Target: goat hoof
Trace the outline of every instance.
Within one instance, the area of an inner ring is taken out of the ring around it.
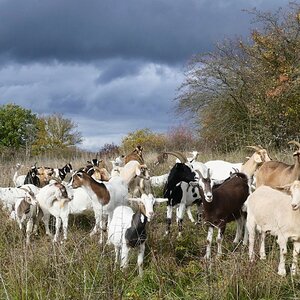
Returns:
[[[292,276],[296,276],[297,274],[297,270],[293,269],[291,269],[291,274]]]
[[[280,270],[278,271],[278,275],[281,275],[279,276],[285,277],[286,275],[286,271],[284,270]]]
[[[209,261],[210,260],[210,256],[206,255],[203,257],[205,261]]]

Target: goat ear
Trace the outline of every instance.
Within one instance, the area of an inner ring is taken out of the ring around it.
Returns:
[[[257,153],[252,154],[254,155],[254,161],[257,163],[262,163],[263,162],[260,155]]]
[[[138,177],[139,175],[140,177],[141,173],[140,165],[138,166],[137,167],[135,172]]]
[[[128,198],[129,201],[138,202],[142,201],[141,200],[141,198]]]
[[[155,198],[155,202],[160,203],[167,202],[168,200],[168,198]]]
[[[77,172],[76,175],[81,178],[83,177],[83,172],[79,171],[81,172]]]
[[[209,167],[207,172],[209,179],[211,177],[212,173],[211,169]]]
[[[288,185],[280,186],[276,186],[275,188],[280,191],[287,193],[289,195],[291,195],[291,189],[290,191],[291,185],[292,184],[286,184]]]
[[[299,156],[300,155],[300,151],[298,150],[294,152],[293,155],[294,156]]]

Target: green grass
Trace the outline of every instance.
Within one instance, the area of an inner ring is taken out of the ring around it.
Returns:
[[[223,244],[224,255],[220,258],[215,258],[216,246],[214,237],[211,263],[203,259],[206,246],[206,228],[204,224],[194,225],[185,217],[182,239],[177,239],[177,225],[173,219],[170,236],[164,236],[165,226],[166,204],[157,204],[155,218],[148,226],[148,237],[144,262],[144,277],[138,277],[136,250],[131,252],[129,268],[123,272],[114,266],[114,248],[107,246],[99,246],[97,237],[90,238],[89,234],[94,224],[93,217],[70,217],[69,236],[65,244],[53,244],[50,238],[45,236],[44,229],[41,224],[38,236],[33,237],[31,245],[26,246],[24,233],[20,231],[15,222],[8,219],[4,211],[0,210],[0,299],[171,299],[300,299],[300,276],[293,278],[288,274],[285,279],[277,275],[277,269],[279,257],[278,249],[274,238],[267,237],[267,258],[264,262],[257,259],[254,263],[249,263],[247,251],[247,247],[233,245],[236,224],[232,223],[227,227]],[[11,165],[7,165],[0,180],[2,186],[7,186],[13,173]],[[224,159],[236,162],[247,154],[240,152],[225,156]],[[152,174],[158,175],[168,170],[168,164],[157,171],[153,169]],[[210,153],[200,158],[204,160],[217,158]],[[291,265],[291,253],[287,258],[287,265]],[[156,195],[161,196],[161,190],[155,190]],[[54,164],[48,161],[47,165]],[[76,166],[84,162],[78,162]]]

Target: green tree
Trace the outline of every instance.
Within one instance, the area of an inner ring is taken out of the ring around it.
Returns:
[[[73,121],[67,118],[64,118],[62,114],[56,114],[58,113],[48,116],[44,116],[39,118],[38,123],[38,131],[37,138],[33,146],[34,151],[36,154],[50,150],[65,150],[82,142],[82,137],[80,132],[76,130],[77,126]]]
[[[247,143],[272,144],[277,147],[285,145],[287,140],[297,138],[299,134],[300,96],[300,5],[291,3],[287,10],[279,10],[275,13],[263,12],[255,10],[251,11],[260,29],[252,31],[248,41],[244,41],[242,38],[230,39],[218,44],[213,52],[205,54],[200,54],[192,58],[188,65],[186,79],[181,88],[177,101],[177,108],[179,113],[189,113],[198,125],[201,137],[213,147],[218,147],[225,150]]]
[[[28,151],[36,136],[36,126],[37,118],[35,114],[33,114],[31,110],[26,109],[14,104],[8,104],[0,106],[0,145],[9,148],[16,150],[19,150],[20,148],[24,148]]]

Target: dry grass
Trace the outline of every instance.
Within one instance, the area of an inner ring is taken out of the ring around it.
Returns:
[[[165,237],[165,205],[157,205],[155,220],[149,224],[149,233],[144,264],[144,276],[139,279],[136,264],[136,253],[131,253],[129,268],[123,272],[114,267],[114,248],[99,245],[97,238],[90,238],[89,233],[93,225],[93,217],[82,217],[70,218],[69,237],[65,244],[53,244],[49,238],[45,236],[42,224],[38,236],[34,238],[30,246],[26,247],[24,235],[18,228],[15,222],[8,219],[4,211],[0,211],[0,299],[173,299],[300,299],[300,282],[299,277],[292,278],[289,274],[285,279],[277,275],[278,254],[277,245],[272,237],[267,239],[267,260],[249,263],[247,255],[247,247],[232,245],[235,231],[235,223],[230,224],[226,231],[224,243],[224,255],[219,260],[214,257],[209,264],[203,259],[206,243],[206,231],[204,225],[193,225],[185,218],[183,236],[179,241],[176,237],[177,227],[173,221],[171,236]],[[1,186],[11,185],[13,163],[2,166]],[[170,163],[155,169],[152,164],[154,156],[145,157],[154,175],[159,175],[168,171]],[[221,156],[228,161],[237,162],[248,154],[242,151]],[[46,159],[37,163],[51,166],[63,166],[67,161]],[[198,159],[204,161],[221,157],[208,153]],[[72,162],[75,168],[85,164],[86,157]],[[281,158],[286,160],[285,154],[271,154]],[[291,260],[289,255],[288,260],[289,265]],[[158,196],[161,191],[156,191]]]

